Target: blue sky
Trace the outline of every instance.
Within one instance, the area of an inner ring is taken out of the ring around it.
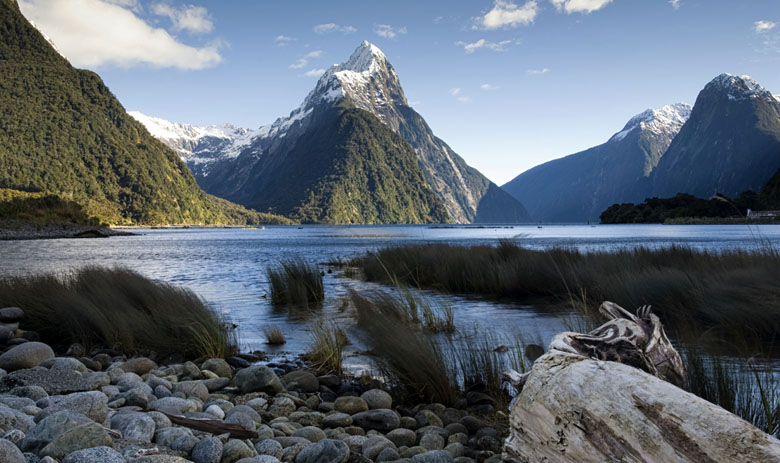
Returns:
[[[699,90],[718,73],[748,74],[775,94],[780,93],[780,0],[596,0],[344,1],[64,0],[19,0],[23,13],[37,24],[76,66],[97,71],[126,108],[174,121],[205,125],[229,122],[255,129],[294,109],[314,86],[320,69],[345,60],[363,39],[380,46],[397,71],[409,101],[443,139],[470,164],[500,185],[530,167],[604,142],[632,116],[644,110],[678,102],[693,103]]]

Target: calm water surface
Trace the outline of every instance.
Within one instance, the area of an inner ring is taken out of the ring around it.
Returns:
[[[755,249],[768,245],[780,246],[780,226],[730,225],[723,226],[613,225],[575,225],[539,227],[535,226],[433,228],[421,226],[268,226],[264,229],[230,229],[138,230],[139,236],[73,240],[0,241],[0,275],[13,275],[46,271],[61,271],[89,264],[126,266],[150,277],[191,288],[238,325],[241,345],[243,349],[275,350],[263,344],[262,326],[280,325],[288,340],[281,350],[294,353],[304,352],[308,346],[310,319],[290,316],[287,311],[274,309],[265,297],[267,291],[266,268],[284,259],[297,256],[319,263],[356,256],[381,247],[411,243],[445,242],[464,245],[495,244],[500,238],[515,238],[525,246],[541,249],[557,246],[574,247],[583,250],[613,250],[640,246],[660,247],[678,244],[706,250]],[[566,329],[567,321],[534,307],[490,302],[455,296],[438,295],[425,292],[430,297],[455,306],[456,322],[461,332],[470,332],[476,325],[500,335],[518,332],[545,345],[553,334]],[[380,286],[345,278],[338,270],[325,276],[326,302],[321,313],[346,327],[351,338],[360,339],[349,318],[337,309],[348,288],[375,289]],[[352,349],[360,350],[362,344],[358,341]]]

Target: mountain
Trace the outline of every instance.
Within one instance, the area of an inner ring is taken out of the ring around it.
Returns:
[[[209,195],[200,190],[188,168],[173,152],[149,134],[143,125],[132,119],[96,73],[73,68],[22,15],[15,0],[0,0],[0,107],[2,111],[0,122],[0,188],[53,193],[85,205],[89,214],[111,223],[243,223],[275,218],[263,216]]]
[[[519,175],[502,187],[526,206],[533,219],[548,222],[575,222],[598,221],[600,213],[614,203],[638,202],[645,198],[651,189],[650,177],[662,157],[690,115],[692,109],[689,105],[681,103],[663,107],[657,110],[649,109],[630,119],[621,131],[615,134],[605,143],[587,150],[542,164]]]
[[[780,102],[769,92],[748,76],[721,74],[706,85],[697,98],[689,120],[682,128],[659,163],[653,176],[652,196],[671,197],[680,191],[699,197],[709,197],[716,193],[734,197],[744,190],[759,191],[780,167]]]
[[[358,113],[333,111],[352,109],[362,111],[381,123],[375,128],[383,127],[399,135],[413,151],[424,182],[442,203],[450,220],[459,223],[482,222],[512,222],[527,221],[529,217],[521,204],[471,167],[444,142],[435,136],[423,118],[409,106],[395,71],[383,53],[374,45],[364,41],[345,63],[333,66],[323,75],[301,105],[286,116],[249,134],[238,143],[229,143],[216,151],[207,151],[210,156],[200,156],[188,162],[201,186],[208,192],[251,207],[276,207],[266,198],[279,197],[268,185],[281,185],[272,167],[284,166],[288,154],[295,152],[298,145],[311,145],[308,139],[319,134],[318,124],[333,124],[334,114],[347,114],[351,119]],[[328,158],[334,155],[328,146],[311,146],[314,152],[307,154],[315,158]],[[371,158],[374,144],[362,142],[365,148],[361,153]],[[283,187],[288,191],[296,189],[296,177],[291,177]],[[419,186],[413,185],[410,192],[401,192],[414,197]],[[321,177],[326,173],[310,171],[307,176]],[[326,183],[314,181],[308,183],[306,188]],[[313,190],[306,194],[318,197],[321,192]],[[416,211],[413,216],[425,216],[425,211]],[[373,186],[369,184],[364,193],[371,193]],[[380,139],[388,138],[386,134],[379,134]],[[288,206],[275,211],[289,210]]]

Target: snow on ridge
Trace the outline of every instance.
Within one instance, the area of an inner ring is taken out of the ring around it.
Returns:
[[[609,141],[618,141],[623,139],[630,133],[636,129],[647,130],[657,134],[668,132],[677,133],[690,116],[692,108],[688,103],[677,103],[676,104],[668,105],[658,109],[649,109],[630,119],[621,131],[612,136]]]
[[[776,100],[776,97],[763,87],[756,81],[747,75],[738,76],[727,73],[723,73],[718,76],[708,83],[705,89],[717,87],[727,90],[728,99],[733,101],[738,100],[764,98],[770,101]]]

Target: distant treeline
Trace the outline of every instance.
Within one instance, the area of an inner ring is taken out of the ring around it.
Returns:
[[[738,197],[731,199],[720,196],[706,199],[698,198],[688,194],[680,193],[671,198],[648,198],[641,204],[626,203],[622,204],[614,204],[605,210],[600,216],[601,223],[606,224],[631,223],[658,223],[671,222],[680,223],[691,222],[691,219],[703,219],[722,218],[726,222],[730,218],[746,219],[748,209],[757,210],[780,210],[780,170],[772,177],[759,194],[752,191],[743,192]]]

